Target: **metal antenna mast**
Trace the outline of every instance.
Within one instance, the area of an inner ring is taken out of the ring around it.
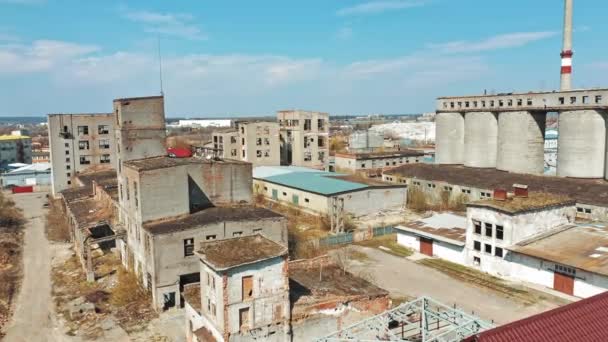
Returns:
[[[157,36],[158,48],[158,52],[159,68],[159,72],[160,88],[160,92],[161,96],[164,95],[163,86],[162,64],[161,48],[160,39],[160,35]]]

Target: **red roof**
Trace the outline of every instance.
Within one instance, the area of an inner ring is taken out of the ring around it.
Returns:
[[[604,293],[551,310],[483,332],[465,339],[466,342],[510,342],[514,341],[531,342],[601,342],[608,341],[608,291]]]

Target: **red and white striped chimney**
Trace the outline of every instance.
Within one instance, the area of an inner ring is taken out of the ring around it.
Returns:
[[[571,90],[572,62],[573,53],[572,48],[572,22],[573,0],[565,0],[564,13],[563,42],[563,46],[561,54],[561,72],[560,89],[563,90]]]

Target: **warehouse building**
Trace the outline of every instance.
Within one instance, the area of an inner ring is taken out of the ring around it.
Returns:
[[[491,198],[494,189],[500,188],[505,189],[511,188],[513,184],[527,184],[531,192],[544,192],[568,197],[576,202],[576,212],[578,218],[602,221],[608,221],[608,181],[592,179],[581,179],[523,174],[506,172],[493,169],[471,168],[455,165],[420,164],[403,165],[383,172],[382,179],[386,182],[397,184],[403,184],[424,190],[430,202],[438,204],[446,194],[453,200],[464,198],[471,201]]]
[[[51,167],[50,163],[36,163],[34,164],[26,165],[3,174],[0,177],[0,187],[15,186],[50,186],[51,182]]]
[[[345,214],[355,217],[369,215],[384,210],[403,208],[406,202],[407,190],[406,185],[392,185],[368,179],[297,167],[256,167],[253,172],[254,191],[267,199],[281,204],[293,206],[305,212],[315,215],[329,215],[331,219],[341,220]]]
[[[406,164],[410,164],[422,162],[425,155],[423,152],[411,150],[399,150],[401,151],[379,152],[357,153],[335,153],[335,167],[337,172],[347,172],[352,173],[359,172],[363,172],[371,176],[381,176],[382,171],[394,167]]]

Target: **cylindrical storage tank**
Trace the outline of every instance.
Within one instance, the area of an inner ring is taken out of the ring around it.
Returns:
[[[502,112],[498,114],[498,148],[496,168],[500,170],[519,173],[540,174],[544,173],[544,140],[546,116],[546,112],[515,111],[517,112]]]
[[[606,175],[604,173],[606,153],[606,122],[604,114],[594,110],[581,110],[577,111],[564,111],[559,114],[558,129],[558,145],[557,168],[557,175],[563,177],[588,178],[602,178]]]
[[[438,164],[463,164],[464,140],[464,117],[462,113],[457,113],[452,112],[448,113],[437,113],[435,120],[436,127],[435,142],[435,162]]]
[[[467,112],[465,116],[464,158],[464,165],[468,167],[491,168],[496,167],[498,135],[498,131],[497,114],[490,112]]]

